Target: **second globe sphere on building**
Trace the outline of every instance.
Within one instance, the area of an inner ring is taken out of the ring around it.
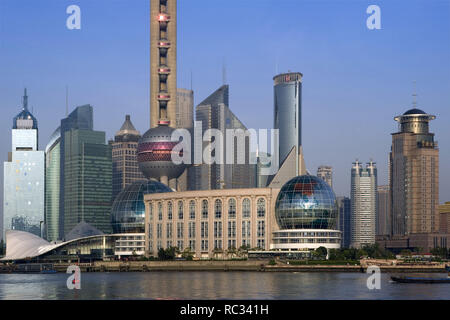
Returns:
[[[128,186],[118,194],[113,203],[112,210],[112,225],[114,233],[145,233],[145,211],[144,196],[145,194],[158,193],[173,192],[170,188],[160,182],[153,180],[144,180],[140,181],[137,181]]]
[[[294,178],[287,182],[281,189],[276,200],[275,213],[277,223],[281,229],[336,229],[337,223],[337,211],[335,194],[327,183],[321,179],[315,176],[303,175]]]

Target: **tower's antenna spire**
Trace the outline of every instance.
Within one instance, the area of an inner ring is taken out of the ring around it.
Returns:
[[[223,84],[224,86],[227,82],[226,75],[226,64],[225,59],[224,57],[223,61],[222,76]]]
[[[66,118],[68,115],[68,87],[66,84]]]
[[[24,110],[28,110],[28,101],[27,90],[25,87],[24,91],[23,102],[23,106]]]
[[[278,57],[276,57],[275,66],[275,75],[278,75]]]
[[[417,97],[416,84],[416,80],[414,80],[413,83],[413,95],[412,93],[413,99],[413,108],[416,108],[417,106]]]
[[[190,88],[192,92],[193,89],[193,77],[192,68],[190,71]]]

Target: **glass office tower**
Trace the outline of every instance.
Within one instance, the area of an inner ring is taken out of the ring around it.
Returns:
[[[59,126],[52,135],[45,151],[46,158],[45,165],[45,221],[46,239],[49,241],[55,241],[60,239],[59,232],[59,225],[60,221],[59,217],[60,213],[60,177],[61,139],[61,131]]]
[[[302,144],[301,137],[301,115],[302,105],[301,101],[302,97],[302,73],[287,73],[285,74],[281,74],[274,77],[274,128],[279,130],[279,162],[280,166],[294,147],[298,148],[297,153],[299,155]],[[297,176],[301,173],[297,172]]]
[[[41,225],[44,221],[44,152],[38,150],[38,127],[36,118],[28,111],[28,97],[25,89],[23,100],[23,110],[13,119],[12,138],[12,150],[8,155],[8,161],[4,163],[4,181],[3,230],[9,229],[25,231],[41,236]]]
[[[341,246],[344,248],[349,248],[351,239],[351,199],[347,197],[337,197],[337,202],[339,218],[339,229],[342,233],[342,241]]]
[[[111,233],[110,215],[112,194],[112,161],[111,146],[105,144],[105,132],[93,131],[93,108],[89,105],[85,105],[76,108],[69,116],[61,121],[60,164],[60,195],[59,236],[62,240],[77,224],[83,221],[106,233]]]

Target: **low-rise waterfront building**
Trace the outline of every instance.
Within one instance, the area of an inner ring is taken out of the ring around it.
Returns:
[[[270,244],[272,227],[275,222],[273,213],[274,203],[278,190],[269,188],[251,188],[247,189],[232,189],[192,191],[152,194],[148,194],[144,196],[146,207],[145,234],[147,239],[145,252],[149,256],[156,256],[160,248],[178,247],[179,251],[190,250],[196,258],[205,258],[222,257],[242,247],[263,250],[267,250]]]

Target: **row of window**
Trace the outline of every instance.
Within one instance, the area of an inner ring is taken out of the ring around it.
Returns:
[[[249,198],[244,198],[242,202],[242,218],[251,218],[251,202]],[[266,202],[264,198],[259,198],[257,201],[257,218],[264,218],[266,214]],[[228,218],[232,219],[236,218],[236,200],[232,198],[228,200]],[[222,218],[222,211],[223,207],[222,200],[216,199],[214,203],[214,216],[217,220]],[[201,219],[208,219],[209,209],[208,200],[202,200],[201,213]],[[196,203],[194,199],[189,202],[189,219],[195,219],[196,213]],[[178,201],[178,208],[177,212],[179,221],[184,219],[184,208],[183,201]],[[173,220],[173,204],[170,200],[167,204],[167,216],[168,220]],[[158,220],[163,220],[163,206],[162,202],[158,202],[157,206],[158,208]],[[150,204],[150,219],[153,219],[153,204]]]
[[[139,143],[127,143],[126,145],[122,144],[112,144],[112,149],[120,149],[127,148],[132,149],[137,148],[138,144]]]
[[[200,240],[200,247],[201,251],[205,252],[209,252],[209,250],[223,250],[223,242],[220,238],[213,241],[213,246],[214,247],[210,248],[208,240]],[[176,247],[181,251],[188,248],[193,252],[197,251],[196,250],[196,240],[189,240],[187,247],[185,247],[183,239],[176,242]],[[228,239],[228,249],[237,249],[237,243],[235,239]],[[260,250],[265,250],[265,239],[257,239],[257,248],[262,249]],[[241,243],[243,247],[249,247],[251,242],[247,239],[243,239]],[[167,240],[165,248],[171,248],[175,243],[171,240]],[[158,239],[156,250],[163,248],[162,241]],[[153,253],[153,241],[149,240],[149,251]]]
[[[242,221],[242,238],[251,238],[251,221]],[[228,221],[227,233],[229,238],[235,238],[237,234],[236,221]],[[222,221],[214,221],[213,228],[214,238],[222,238]],[[207,222],[201,222],[200,233],[200,238],[209,238],[209,226]],[[196,222],[188,222],[188,236],[191,240],[196,237]],[[257,222],[257,237],[265,237],[265,221],[263,220]],[[184,222],[177,222],[176,227],[176,237],[179,239],[184,237]],[[170,222],[166,224],[166,238],[173,238],[173,224]],[[159,239],[163,238],[163,223],[157,223],[156,226],[157,238]],[[153,238],[153,225],[150,223],[148,226],[148,232],[149,238]]]
[[[290,239],[273,239],[273,243],[276,244],[284,244],[303,243],[340,243],[340,241],[341,240],[332,238],[330,239],[325,238],[321,238],[315,239],[311,238],[303,239],[294,238]]]

